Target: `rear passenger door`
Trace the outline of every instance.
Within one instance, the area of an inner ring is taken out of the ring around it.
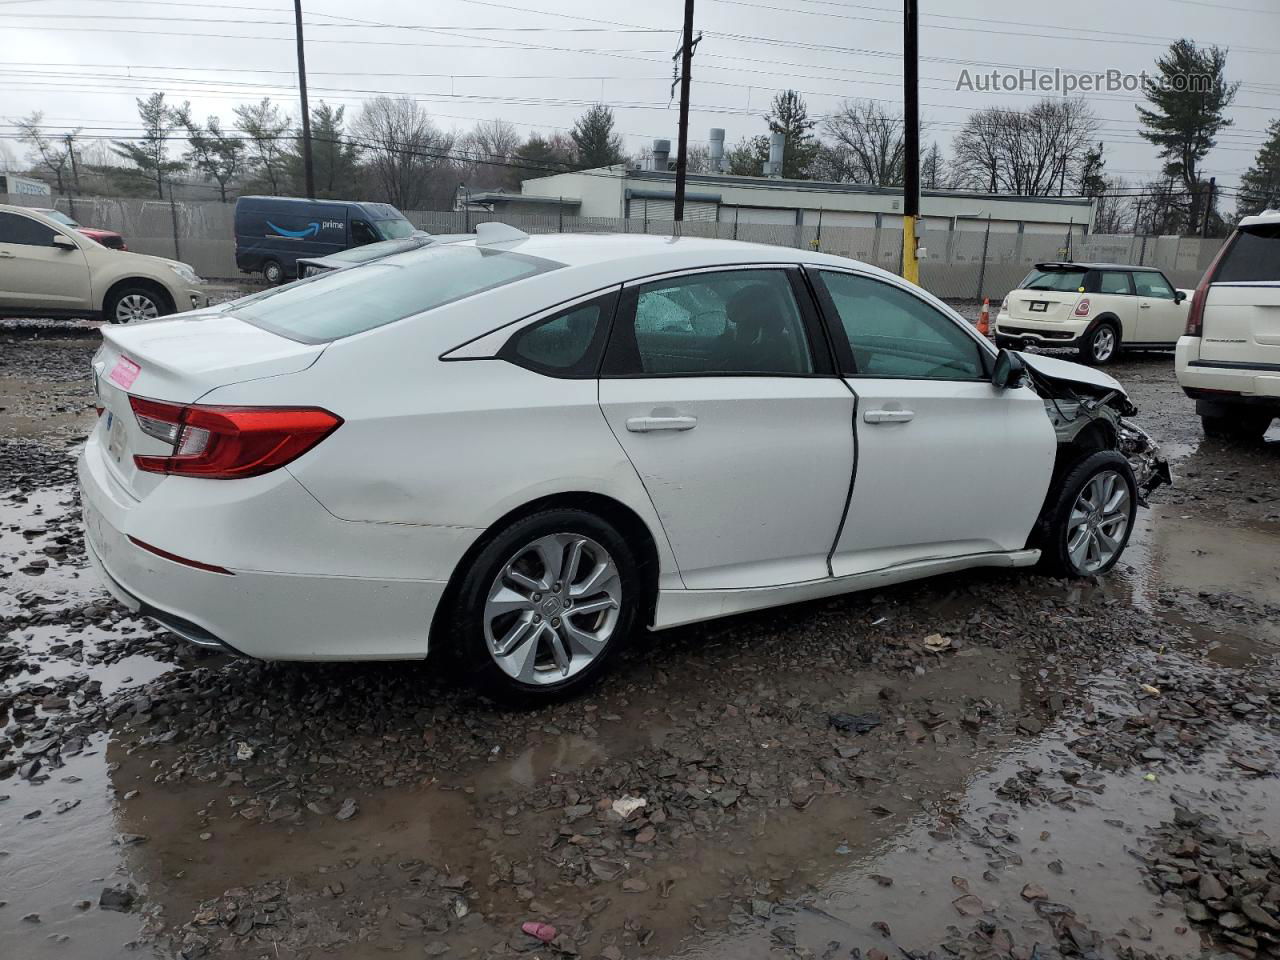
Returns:
[[[1122,342],[1135,342],[1139,340],[1138,305],[1134,292],[1130,275],[1127,271],[1103,270],[1098,272],[1098,284],[1099,302],[1090,313],[1095,317],[1104,313],[1113,315],[1120,323],[1120,337]]]
[[[835,373],[810,295],[797,268],[756,266],[688,272],[628,285],[620,299],[602,369],[598,395],[603,413],[646,488],[660,518],[686,586],[691,589],[751,588],[822,579],[829,575],[828,557],[843,514],[853,472],[853,395]]]
[[[998,390],[991,383],[984,349],[970,330],[907,287],[857,273],[823,269],[811,270],[836,343],[837,361],[857,399],[857,459],[855,480],[844,525],[831,560],[835,577],[928,560],[1023,549],[1042,504],[1054,461],[1056,438],[1040,397],[1028,387]]]
[[[1144,343],[1173,345],[1184,331],[1188,306],[1185,301],[1178,303],[1174,288],[1160,271],[1135,271],[1133,275],[1138,307],[1138,322],[1137,341]]]

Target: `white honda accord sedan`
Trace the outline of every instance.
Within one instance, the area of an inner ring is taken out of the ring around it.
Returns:
[[[78,462],[89,552],[116,598],[192,641],[249,656],[288,660],[415,659],[445,651],[496,692],[526,698],[562,695],[585,686],[639,628],[656,629],[969,568],[1044,565],[1062,575],[1102,574],[1118,561],[1144,494],[1168,475],[1147,437],[1123,417],[1135,412],[1118,382],[1074,363],[996,350],[944,303],[876,267],[808,251],[703,239],[616,235],[533,236],[494,223],[459,245],[429,246],[158,322],[107,329],[92,366],[102,414]]]

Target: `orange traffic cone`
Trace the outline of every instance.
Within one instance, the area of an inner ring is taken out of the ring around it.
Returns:
[[[984,298],[983,304],[977,324],[976,330],[985,338],[990,336],[989,308],[990,304],[989,298]]]

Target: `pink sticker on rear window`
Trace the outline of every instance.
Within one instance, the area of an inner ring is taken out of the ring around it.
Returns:
[[[130,389],[139,375],[141,370],[139,365],[125,356],[120,356],[109,375],[110,380],[125,390]]]

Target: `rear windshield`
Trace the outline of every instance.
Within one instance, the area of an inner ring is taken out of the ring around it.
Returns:
[[[416,229],[407,219],[400,219],[374,220],[374,227],[384,240],[399,239],[406,238],[412,235]]]
[[[300,342],[319,343],[346,337],[563,266],[557,262],[507,251],[466,246],[426,247],[343,270],[329,272],[235,301],[227,306],[226,312],[267,330]]]
[[[1018,289],[1024,289],[1066,292],[1075,292],[1085,285],[1085,269],[1047,270],[1033,269],[1020,284]]]
[[[1280,224],[1242,228],[1218,268],[1213,282],[1249,282],[1280,281]]]

